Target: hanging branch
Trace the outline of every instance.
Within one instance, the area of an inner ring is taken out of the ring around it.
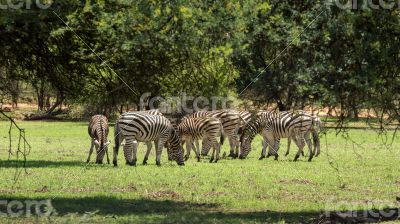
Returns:
[[[13,155],[12,148],[12,128],[13,126],[18,129],[19,133],[18,146],[17,144],[16,157],[17,157],[16,164],[17,171],[14,180],[16,181],[19,175],[18,170],[19,166],[18,165],[19,154],[22,154],[23,158],[23,167],[25,171],[25,173],[27,173],[26,168],[26,159],[27,155],[29,155],[31,148],[31,146],[26,139],[25,135],[25,131],[24,129],[19,127],[16,123],[11,117],[4,113],[4,111],[0,109],[0,114],[7,118],[10,122],[10,125],[8,133],[9,135],[9,147],[8,151],[9,155],[8,154],[8,159],[9,161],[12,155]]]

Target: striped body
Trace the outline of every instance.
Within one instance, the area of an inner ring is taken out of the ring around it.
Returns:
[[[164,116],[159,110],[155,109],[150,109],[152,110],[136,111],[131,111],[124,114],[138,114],[136,113],[143,114],[156,115],[160,116]],[[143,161],[143,165],[146,165],[147,163],[148,158],[152,148],[152,142],[150,141],[146,142],[145,143],[147,147],[147,150]],[[167,147],[168,157],[169,160],[173,160],[173,156],[171,151]],[[119,135],[120,139],[119,142],[122,142],[123,140],[123,135]],[[137,144],[136,147],[139,147],[139,142],[135,141],[134,144]]]
[[[241,136],[241,153],[240,158],[245,158],[251,149],[251,142],[254,138],[256,134],[262,134],[264,140],[272,150],[277,160],[278,155],[277,152],[279,145],[279,139],[284,138],[288,138],[294,140],[299,149],[298,153],[296,155],[295,160],[297,160],[304,147],[304,136],[311,131],[314,124],[314,117],[304,113],[294,112],[282,112],[278,113],[270,111],[264,111],[257,113],[256,118],[247,124]],[[313,154],[311,151],[309,161],[313,158]],[[265,157],[265,151],[263,153]]]
[[[91,139],[91,147],[89,151],[89,155],[87,161],[88,162],[90,161],[90,157],[92,153],[93,149],[94,145],[96,149],[96,163],[101,164],[105,153],[107,154],[107,159],[109,164],[108,149],[108,144],[110,143],[107,139],[109,130],[108,121],[106,117],[102,115],[93,115],[89,121],[88,132]]]
[[[234,150],[238,151],[239,144],[238,133],[241,122],[240,115],[238,111],[232,110],[220,110],[216,111],[199,111],[185,117],[187,118],[190,117],[194,118],[197,117],[211,117],[218,118],[222,124],[223,130],[223,135],[229,139],[230,149],[230,155],[234,155]],[[203,156],[207,155],[209,151],[213,146],[212,140],[206,138],[203,141],[201,153]]]
[[[219,156],[220,144],[223,144],[223,128],[221,123],[219,119],[214,117],[194,117],[196,118],[189,117],[184,118],[186,119],[182,119],[181,123],[176,127],[181,137],[182,143],[186,141],[186,145],[187,151],[185,157],[186,161],[189,158],[191,149],[193,145],[194,141],[204,139],[209,139],[213,146],[213,155],[210,161],[211,163],[214,159],[215,152],[217,154],[215,162],[219,161]],[[200,151],[197,146],[196,152],[196,156],[199,162],[200,160]],[[220,142],[217,141],[218,137],[220,137]]]
[[[182,151],[179,137],[168,119],[162,116],[139,112],[140,113],[132,112],[128,113],[122,114],[116,123],[115,139],[114,157],[113,162],[116,167],[117,163],[117,156],[119,148],[120,140],[118,133],[122,134],[125,139],[124,153],[127,164],[132,165],[136,165],[136,160],[137,142],[149,142],[154,141],[156,145],[156,164],[161,165],[160,161],[162,149],[166,143],[170,149],[173,156],[172,156],[179,165],[184,165]]]

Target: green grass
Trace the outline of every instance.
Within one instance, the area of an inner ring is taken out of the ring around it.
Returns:
[[[27,173],[22,172],[15,184],[14,179],[16,171],[15,154],[9,162],[7,150],[8,141],[7,137],[8,123],[0,121],[0,199],[16,200],[50,199],[57,213],[46,218],[26,215],[20,217],[0,216],[0,223],[29,222],[86,223],[98,222],[125,223],[132,222],[169,223],[180,222],[223,223],[307,222],[318,217],[320,213],[336,203],[353,203],[360,209],[368,208],[368,202],[383,202],[372,205],[378,208],[383,204],[389,206],[395,203],[396,196],[400,196],[400,141],[396,140],[390,147],[385,146],[381,138],[372,130],[349,130],[352,140],[348,140],[329,131],[321,140],[322,154],[310,163],[305,156],[297,162],[292,162],[296,149],[294,143],[290,154],[287,158],[283,156],[286,146],[286,140],[282,141],[279,162],[272,159],[258,160],[261,147],[260,136],[253,143],[254,149],[246,160],[222,160],[215,164],[209,164],[205,158],[199,163],[192,157],[183,168],[178,166],[173,162],[168,162],[164,151],[161,168],[156,166],[154,150],[150,156],[149,165],[145,166],[130,167],[125,165],[122,150],[119,156],[119,167],[115,168],[111,165],[93,165],[94,155],[89,166],[85,163],[90,143],[87,132],[87,124],[82,122],[17,122],[26,129],[27,137],[32,146],[27,165]],[[143,157],[145,148],[143,143],[139,149],[139,165]],[[222,147],[228,150],[228,143]],[[0,204],[0,211],[6,210]],[[109,135],[113,137],[113,129]]]

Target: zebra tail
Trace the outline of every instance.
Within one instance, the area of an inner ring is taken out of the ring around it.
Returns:
[[[314,155],[317,156],[320,154],[320,142],[319,138],[318,133],[314,128],[312,131],[313,140],[314,150]]]
[[[322,127],[320,118],[316,117],[313,117],[313,126],[314,126],[315,124],[315,128],[313,127],[312,130],[313,141],[314,149],[314,155],[317,156],[320,154],[320,143],[319,136],[318,132],[321,131]]]
[[[103,120],[100,120],[100,130],[101,132],[99,137],[100,145],[100,151],[102,154],[102,150],[105,150],[104,147],[105,133]]]
[[[222,124],[220,124],[220,145],[223,145],[224,141],[225,138]]]

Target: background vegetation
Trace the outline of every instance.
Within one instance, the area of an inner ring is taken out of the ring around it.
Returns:
[[[83,105],[90,113],[99,112],[108,114],[120,110],[127,105],[137,105],[141,94],[149,91],[154,96],[176,96],[184,92],[194,96],[233,96],[244,100],[248,99],[259,104],[273,103],[281,109],[303,108],[309,106],[334,109],[341,118],[357,117],[362,109],[374,116],[396,121],[400,121],[400,77],[399,73],[400,23],[399,11],[396,6],[391,10],[364,8],[344,10],[326,1],[265,1],[257,0],[243,1],[235,0],[194,2],[190,1],[151,1],[99,0],[55,0],[48,9],[43,10],[32,4],[29,8],[2,10],[0,17],[0,92],[4,102],[12,102],[15,106],[21,99],[21,87],[27,84],[35,95],[33,102],[37,104],[38,110],[50,115],[57,112],[58,105]]]

